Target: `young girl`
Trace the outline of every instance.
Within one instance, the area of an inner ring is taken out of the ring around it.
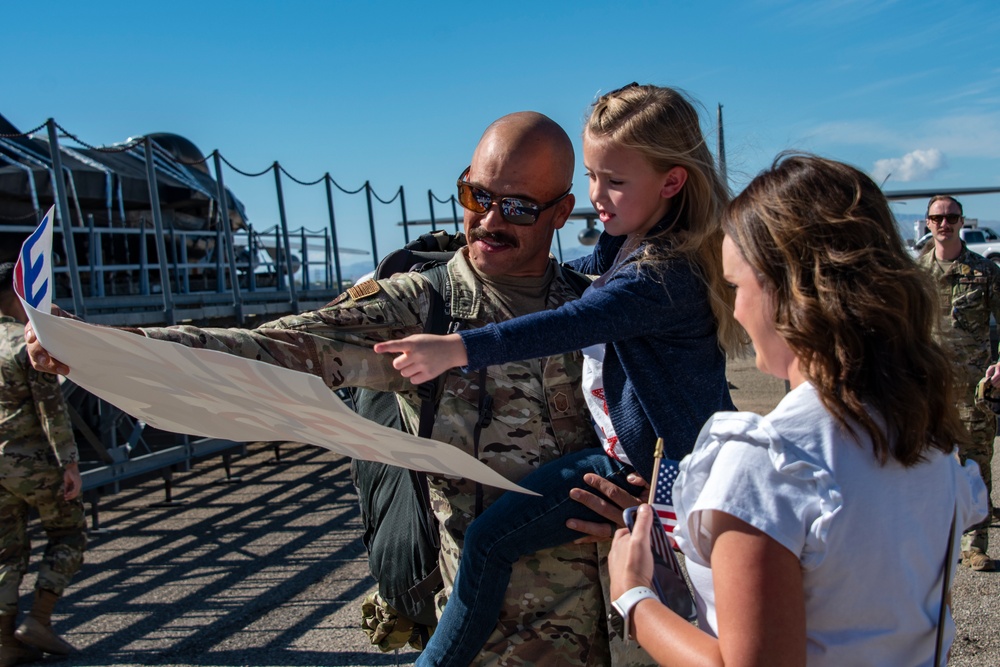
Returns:
[[[934,661],[945,571],[957,560],[958,541],[948,553],[946,542],[986,513],[986,491],[974,465],[961,466],[952,449],[966,438],[956,407],[948,358],[931,336],[939,313],[928,277],[907,255],[885,198],[874,181],[850,166],[810,156],[786,156],[756,178],[730,206],[724,221],[723,259],[726,278],[735,288],[735,316],[750,335],[760,370],[788,381],[792,389],[771,414],[722,413],[706,423],[693,453],[683,461],[673,492],[679,522],[675,534],[698,598],[699,626],[692,626],[655,600],[641,599],[629,611],[637,640],[661,665],[938,665],[944,659],[955,627],[944,617],[942,651]],[[650,584],[652,568],[648,542],[651,509],[641,505],[633,534],[618,530],[609,560],[613,598]]]
[[[624,484],[636,495],[643,491],[624,482],[633,467],[644,479],[651,479],[655,438],[664,437],[666,456],[677,461],[691,450],[701,425],[714,411],[732,409],[725,373],[724,349],[735,352],[741,345],[741,333],[731,314],[731,296],[722,279],[720,214],[728,199],[727,188],[719,179],[692,104],[678,90],[633,84],[603,96],[593,105],[584,133],[584,163],[590,183],[590,197],[605,228],[592,256],[573,263],[573,269],[600,276],[581,298],[557,310],[537,313],[494,325],[441,337],[420,335],[376,345],[376,352],[400,353],[393,365],[417,385],[457,365],[475,368],[583,349],[586,356],[584,390],[603,447],[553,460],[520,482],[543,497],[507,493],[473,522],[464,539],[460,569],[440,622],[417,665],[468,665],[493,631],[513,563],[522,555],[570,541],[580,535],[564,526],[568,518],[601,519],[569,498],[569,489],[581,485],[584,473],[593,472]],[[486,215],[474,184],[459,180],[459,198],[463,206]]]

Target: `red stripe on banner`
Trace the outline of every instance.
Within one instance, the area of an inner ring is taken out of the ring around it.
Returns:
[[[23,299],[24,298],[23,279],[23,272],[21,264],[21,258],[19,254],[15,267],[13,279],[13,287],[17,295]]]

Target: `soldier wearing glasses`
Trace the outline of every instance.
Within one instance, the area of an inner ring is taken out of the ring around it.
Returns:
[[[969,250],[958,234],[964,222],[962,205],[952,196],[940,195],[929,200],[926,221],[933,238],[933,250],[923,254],[917,261],[936,278],[942,312],[942,320],[939,341],[952,353],[960,415],[970,434],[970,441],[959,446],[961,462],[971,459],[976,462],[989,492],[991,492],[991,463],[996,433],[996,416],[981,399],[977,401],[977,386],[981,381],[1000,387],[1000,367],[991,364],[990,319],[991,313],[1000,323],[1000,269],[991,261]],[[994,565],[988,554],[989,515],[986,520],[964,534],[962,540],[963,564],[977,571],[992,570]]]
[[[565,223],[575,204],[570,189],[574,165],[573,145],[563,129],[542,114],[523,112],[505,116],[487,128],[457,186],[469,245],[442,268],[447,272],[444,295],[454,325],[471,328],[554,307],[577,298],[577,289],[549,253],[553,235]],[[406,423],[415,433],[421,402],[417,388],[392,367],[393,356],[373,352],[374,343],[422,332],[430,306],[429,279],[418,272],[357,284],[321,310],[286,317],[251,330],[180,327],[141,329],[146,336],[248,357],[320,376],[333,389],[356,386],[397,393]],[[479,371],[452,370],[445,376],[432,436],[475,456],[514,482],[556,457],[598,445],[581,389],[582,355],[577,352],[490,367],[484,387],[493,402],[483,420]],[[521,666],[609,664],[609,639],[605,628],[598,558],[595,544],[569,544],[528,555],[516,563],[498,623],[473,665],[517,664]],[[440,564],[447,593],[453,582],[466,529],[476,515],[503,492],[468,480],[430,476],[431,499],[440,527],[441,549]],[[38,346],[28,349],[38,369],[66,372]]]

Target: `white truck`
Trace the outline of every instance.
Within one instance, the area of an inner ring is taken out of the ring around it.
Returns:
[[[971,251],[981,255],[1000,265],[1000,235],[989,227],[969,227],[963,226],[959,231],[961,237]],[[919,256],[931,242],[931,234],[927,233],[915,242],[911,251],[914,257]]]

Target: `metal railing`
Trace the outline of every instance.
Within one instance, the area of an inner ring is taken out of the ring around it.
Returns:
[[[356,189],[344,188],[327,173],[311,182],[294,177],[277,161],[255,174],[236,168],[217,149],[202,159],[182,160],[147,136],[109,147],[92,146],[49,119],[30,132],[0,134],[0,162],[23,174],[28,195],[0,224],[5,241],[30,234],[48,206],[55,205],[58,224],[53,227],[53,250],[58,256],[53,271],[54,303],[92,323],[119,326],[155,326],[189,321],[214,325],[248,325],[248,317],[274,317],[322,307],[347,287],[339,255],[345,250],[338,243],[333,191],[364,197],[373,268],[379,261],[375,204],[399,205],[401,239],[388,241],[393,248],[409,243],[411,227],[461,226],[461,211],[453,194],[442,198],[427,190],[428,220],[415,220],[409,215],[402,185],[388,198],[379,197],[368,180]],[[159,433],[68,382],[64,383],[82,452],[87,452],[83,468],[84,486],[95,508],[98,489],[115,489],[125,479],[161,472],[169,497],[172,470],[189,467],[195,458],[221,453],[226,457],[244,444]],[[239,204],[225,187],[223,165],[243,177],[256,178],[273,174],[278,222],[268,227],[248,225]],[[327,226],[320,231],[289,227],[283,177],[302,187],[323,185]],[[184,187],[204,206],[196,229],[182,229],[173,221],[172,210],[161,205],[161,189]],[[89,200],[81,195],[73,168],[102,172],[100,194]],[[131,165],[118,174],[106,154],[114,154]],[[85,148],[73,149],[60,145],[60,138],[73,140]],[[436,204],[448,210],[443,216],[435,211]],[[558,256],[562,259],[562,246],[557,233]],[[208,173],[210,159],[215,173]]]

